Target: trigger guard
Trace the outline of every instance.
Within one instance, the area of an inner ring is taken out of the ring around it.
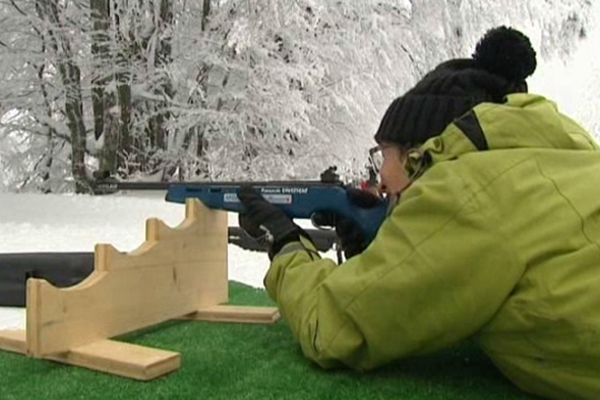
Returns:
[[[316,223],[314,219],[315,213],[313,213],[312,215],[311,213],[310,219],[312,226],[316,228],[317,229],[325,231],[331,231],[335,230],[335,224],[332,226],[324,225],[320,225]]]

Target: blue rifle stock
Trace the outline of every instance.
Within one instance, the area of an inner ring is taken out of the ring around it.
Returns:
[[[210,208],[235,212],[243,212],[244,208],[236,195],[243,184],[249,184],[259,191],[266,200],[280,208],[290,218],[310,219],[316,212],[331,212],[352,220],[361,230],[369,242],[374,238],[387,213],[388,203],[384,201],[372,208],[362,208],[352,203],[343,184],[338,182],[304,181],[269,181],[265,182],[222,182],[200,183],[170,183],[167,189],[166,202],[185,203],[186,198],[197,198]]]

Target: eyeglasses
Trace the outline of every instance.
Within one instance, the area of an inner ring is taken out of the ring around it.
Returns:
[[[378,145],[373,147],[369,150],[369,154],[368,159],[371,167],[373,171],[378,175],[380,171],[383,164],[384,159],[383,154],[382,147]]]

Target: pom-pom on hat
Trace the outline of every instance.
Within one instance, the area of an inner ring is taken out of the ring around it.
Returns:
[[[503,26],[490,30],[480,39],[471,58],[453,59],[442,63],[423,77],[414,87],[391,103],[383,117],[375,137],[377,143],[388,142],[397,144],[404,148],[417,147],[431,137],[437,136],[454,120],[481,102],[491,102],[502,103],[508,93],[527,92],[526,78],[534,72],[536,67],[536,54],[527,36],[517,30]]]

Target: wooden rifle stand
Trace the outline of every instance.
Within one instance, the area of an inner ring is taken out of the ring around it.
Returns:
[[[129,253],[119,252],[112,245],[96,244],[94,272],[83,281],[72,287],[59,289],[42,279],[28,278],[26,292],[26,329],[18,331],[0,331],[0,349],[21,353],[31,357],[47,359],[141,380],[150,380],[178,369],[181,362],[179,353],[115,341],[111,338],[177,318],[217,321],[263,323],[274,323],[279,317],[278,309],[269,307],[248,307],[219,305],[228,301],[227,250],[227,213],[220,211],[209,210],[196,199],[188,199],[186,205],[186,218],[177,228],[170,228],[158,219],[146,220],[146,240],[139,248]]]

